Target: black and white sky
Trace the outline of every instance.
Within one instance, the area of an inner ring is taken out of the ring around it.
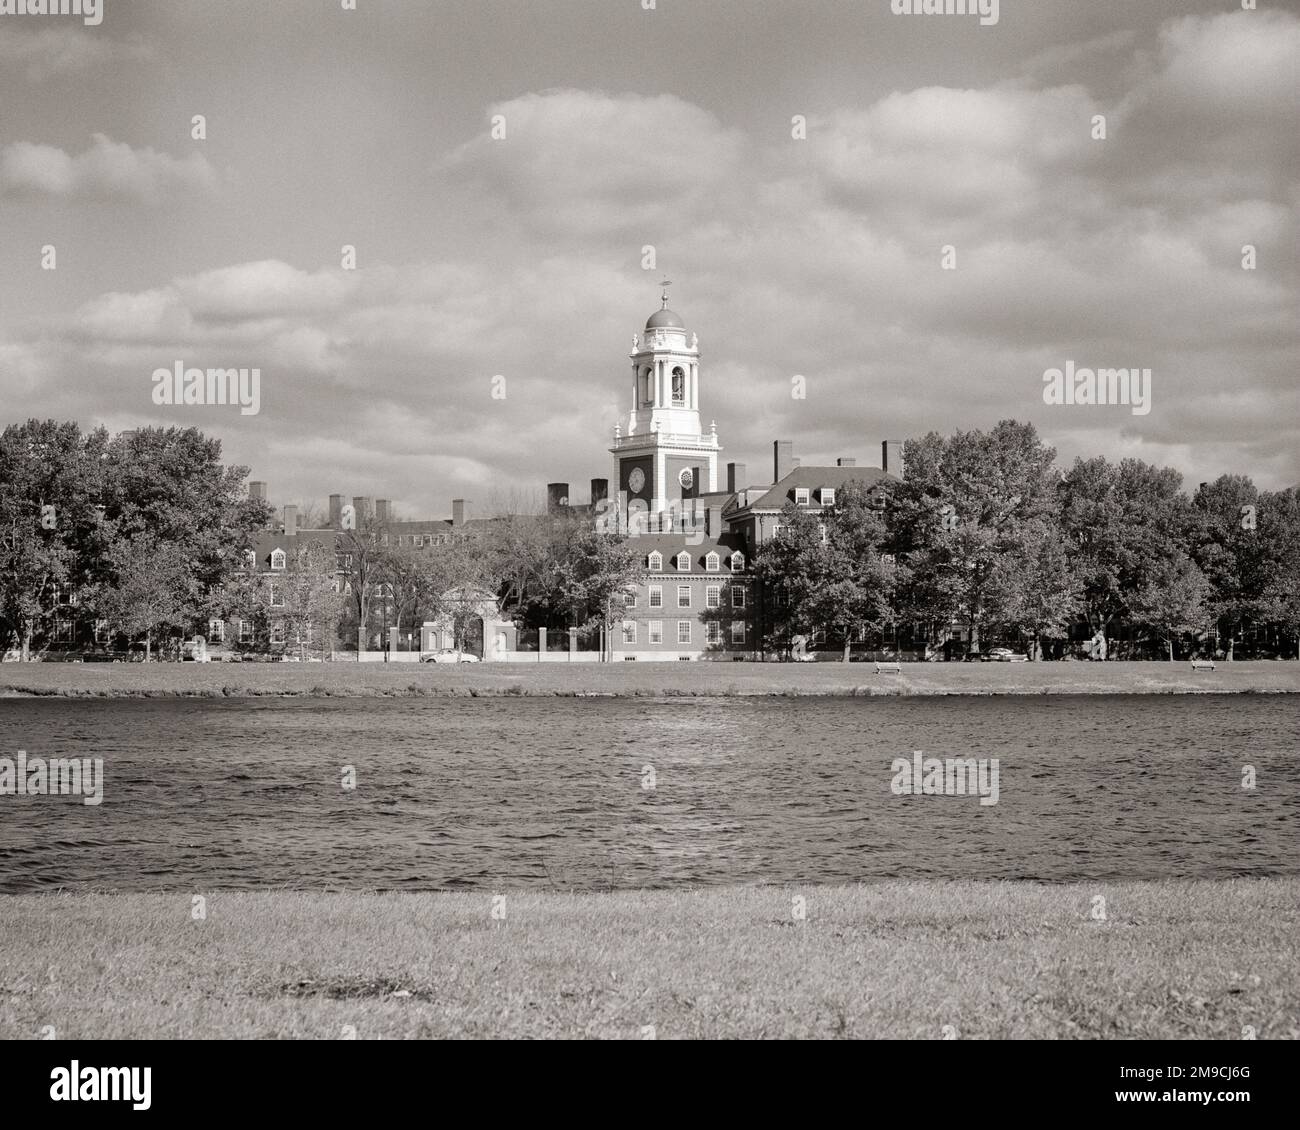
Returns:
[[[1077,455],[1135,456],[1182,470],[1189,485],[1236,471],[1271,489],[1300,481],[1296,244],[1300,159],[1300,4],[1226,0],[1000,0],[996,25],[963,15],[895,15],[888,0],[631,0],[356,0],[107,0],[97,27],[74,16],[0,15],[0,423],[47,416],[121,428],[191,423],[218,437],[280,503],[354,494],[393,498],[408,516],[445,516],[451,499],[516,491],[611,474],[610,437],[630,398],[628,349],[670,277],[673,307],[700,338],[702,416],[716,420],[725,454],[761,478],[778,437],[807,463],[848,455],[875,464],[881,440],[1029,419],[1068,464]],[[260,366],[261,409],[154,405],[152,372],[180,361],[189,366]],[[1043,403],[1043,371],[1072,361],[1079,366],[1151,368],[1151,410]],[[343,269],[342,246],[356,247],[356,270]],[[806,399],[791,398],[793,375],[806,378]],[[206,140],[192,138],[193,116],[206,118]]]

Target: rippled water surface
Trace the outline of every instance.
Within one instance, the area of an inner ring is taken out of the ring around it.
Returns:
[[[38,889],[389,888],[604,888],[772,882],[848,882],[891,877],[1026,878],[1053,880],[1300,874],[1300,711],[1293,696],[1040,697],[877,699],[502,699],[0,700],[0,755],[103,757],[105,802],[92,808],[71,797],[0,796],[0,893]],[[920,749],[928,755],[1000,758],[1000,803],[984,808],[972,797],[895,796],[890,762]],[[1257,788],[1242,789],[1242,766],[1255,766]],[[356,767],[356,790],[340,787],[346,765]]]

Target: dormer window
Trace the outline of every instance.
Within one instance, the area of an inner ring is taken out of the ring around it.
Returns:
[[[710,572],[718,571],[720,567],[720,560],[719,555],[715,552],[710,552],[706,557],[706,570]]]
[[[794,495],[794,500],[796,505],[805,506],[809,504],[810,498],[810,493],[809,488],[795,488]]]
[[[744,554],[739,551],[735,551],[731,556],[730,563],[731,572],[740,572],[744,570],[745,566],[745,561]]]
[[[821,488],[819,493],[822,506],[830,506],[835,504],[835,490],[832,488]]]
[[[244,551],[243,557],[245,569],[251,571],[256,569],[257,563],[256,552],[250,549]]]
[[[275,549],[272,553],[270,558],[271,570],[283,571],[286,567],[286,553],[281,549]]]
[[[689,571],[691,566],[691,560],[690,555],[684,551],[677,555],[676,560],[676,567],[678,571]]]
[[[648,557],[648,567],[650,571],[661,571],[663,566],[662,559],[662,555],[657,551],[651,553]]]

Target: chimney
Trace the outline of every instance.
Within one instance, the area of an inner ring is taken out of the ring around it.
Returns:
[[[249,498],[264,501],[266,500],[266,489],[267,485],[265,481],[249,481]]]
[[[590,482],[590,499],[593,506],[609,497],[609,480],[605,478],[593,478]]]
[[[376,519],[382,522],[388,522],[390,515],[390,502],[386,499],[376,499],[375,504],[375,513]]]
[[[452,524],[453,528],[462,526],[466,520],[466,500],[462,499],[453,499],[452,506]]]
[[[835,464],[839,467],[856,467],[856,458],[852,457],[838,457]]]
[[[369,516],[371,500],[368,496],[354,496],[352,501],[354,509],[356,522],[360,523]]]
[[[796,464],[793,457],[791,441],[778,441],[773,443],[774,459],[774,482],[778,482],[789,474]]]
[[[298,525],[298,509],[296,505],[285,505],[283,512],[283,518],[284,536],[288,538],[296,536]]]
[[[547,483],[547,507],[548,513],[555,513],[569,506],[569,484],[561,482]]]
[[[882,441],[882,450],[881,469],[901,481],[904,477],[903,443],[896,441],[887,441]]]
[[[747,476],[746,464],[732,462],[727,464],[727,491],[732,493],[743,490],[747,484],[745,480]]]
[[[339,494],[332,494],[329,498],[329,524],[331,529],[341,529],[343,500],[343,496]]]
[[[721,505],[711,505],[705,508],[705,535],[716,538],[723,533],[722,510]]]

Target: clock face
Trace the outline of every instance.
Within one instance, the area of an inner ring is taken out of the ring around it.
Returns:
[[[630,490],[634,493],[640,492],[645,483],[645,475],[642,469],[638,467],[633,469],[629,475],[628,484]]]
[[[689,489],[692,485],[694,480],[692,469],[686,468],[679,473],[679,482],[683,488]]]

